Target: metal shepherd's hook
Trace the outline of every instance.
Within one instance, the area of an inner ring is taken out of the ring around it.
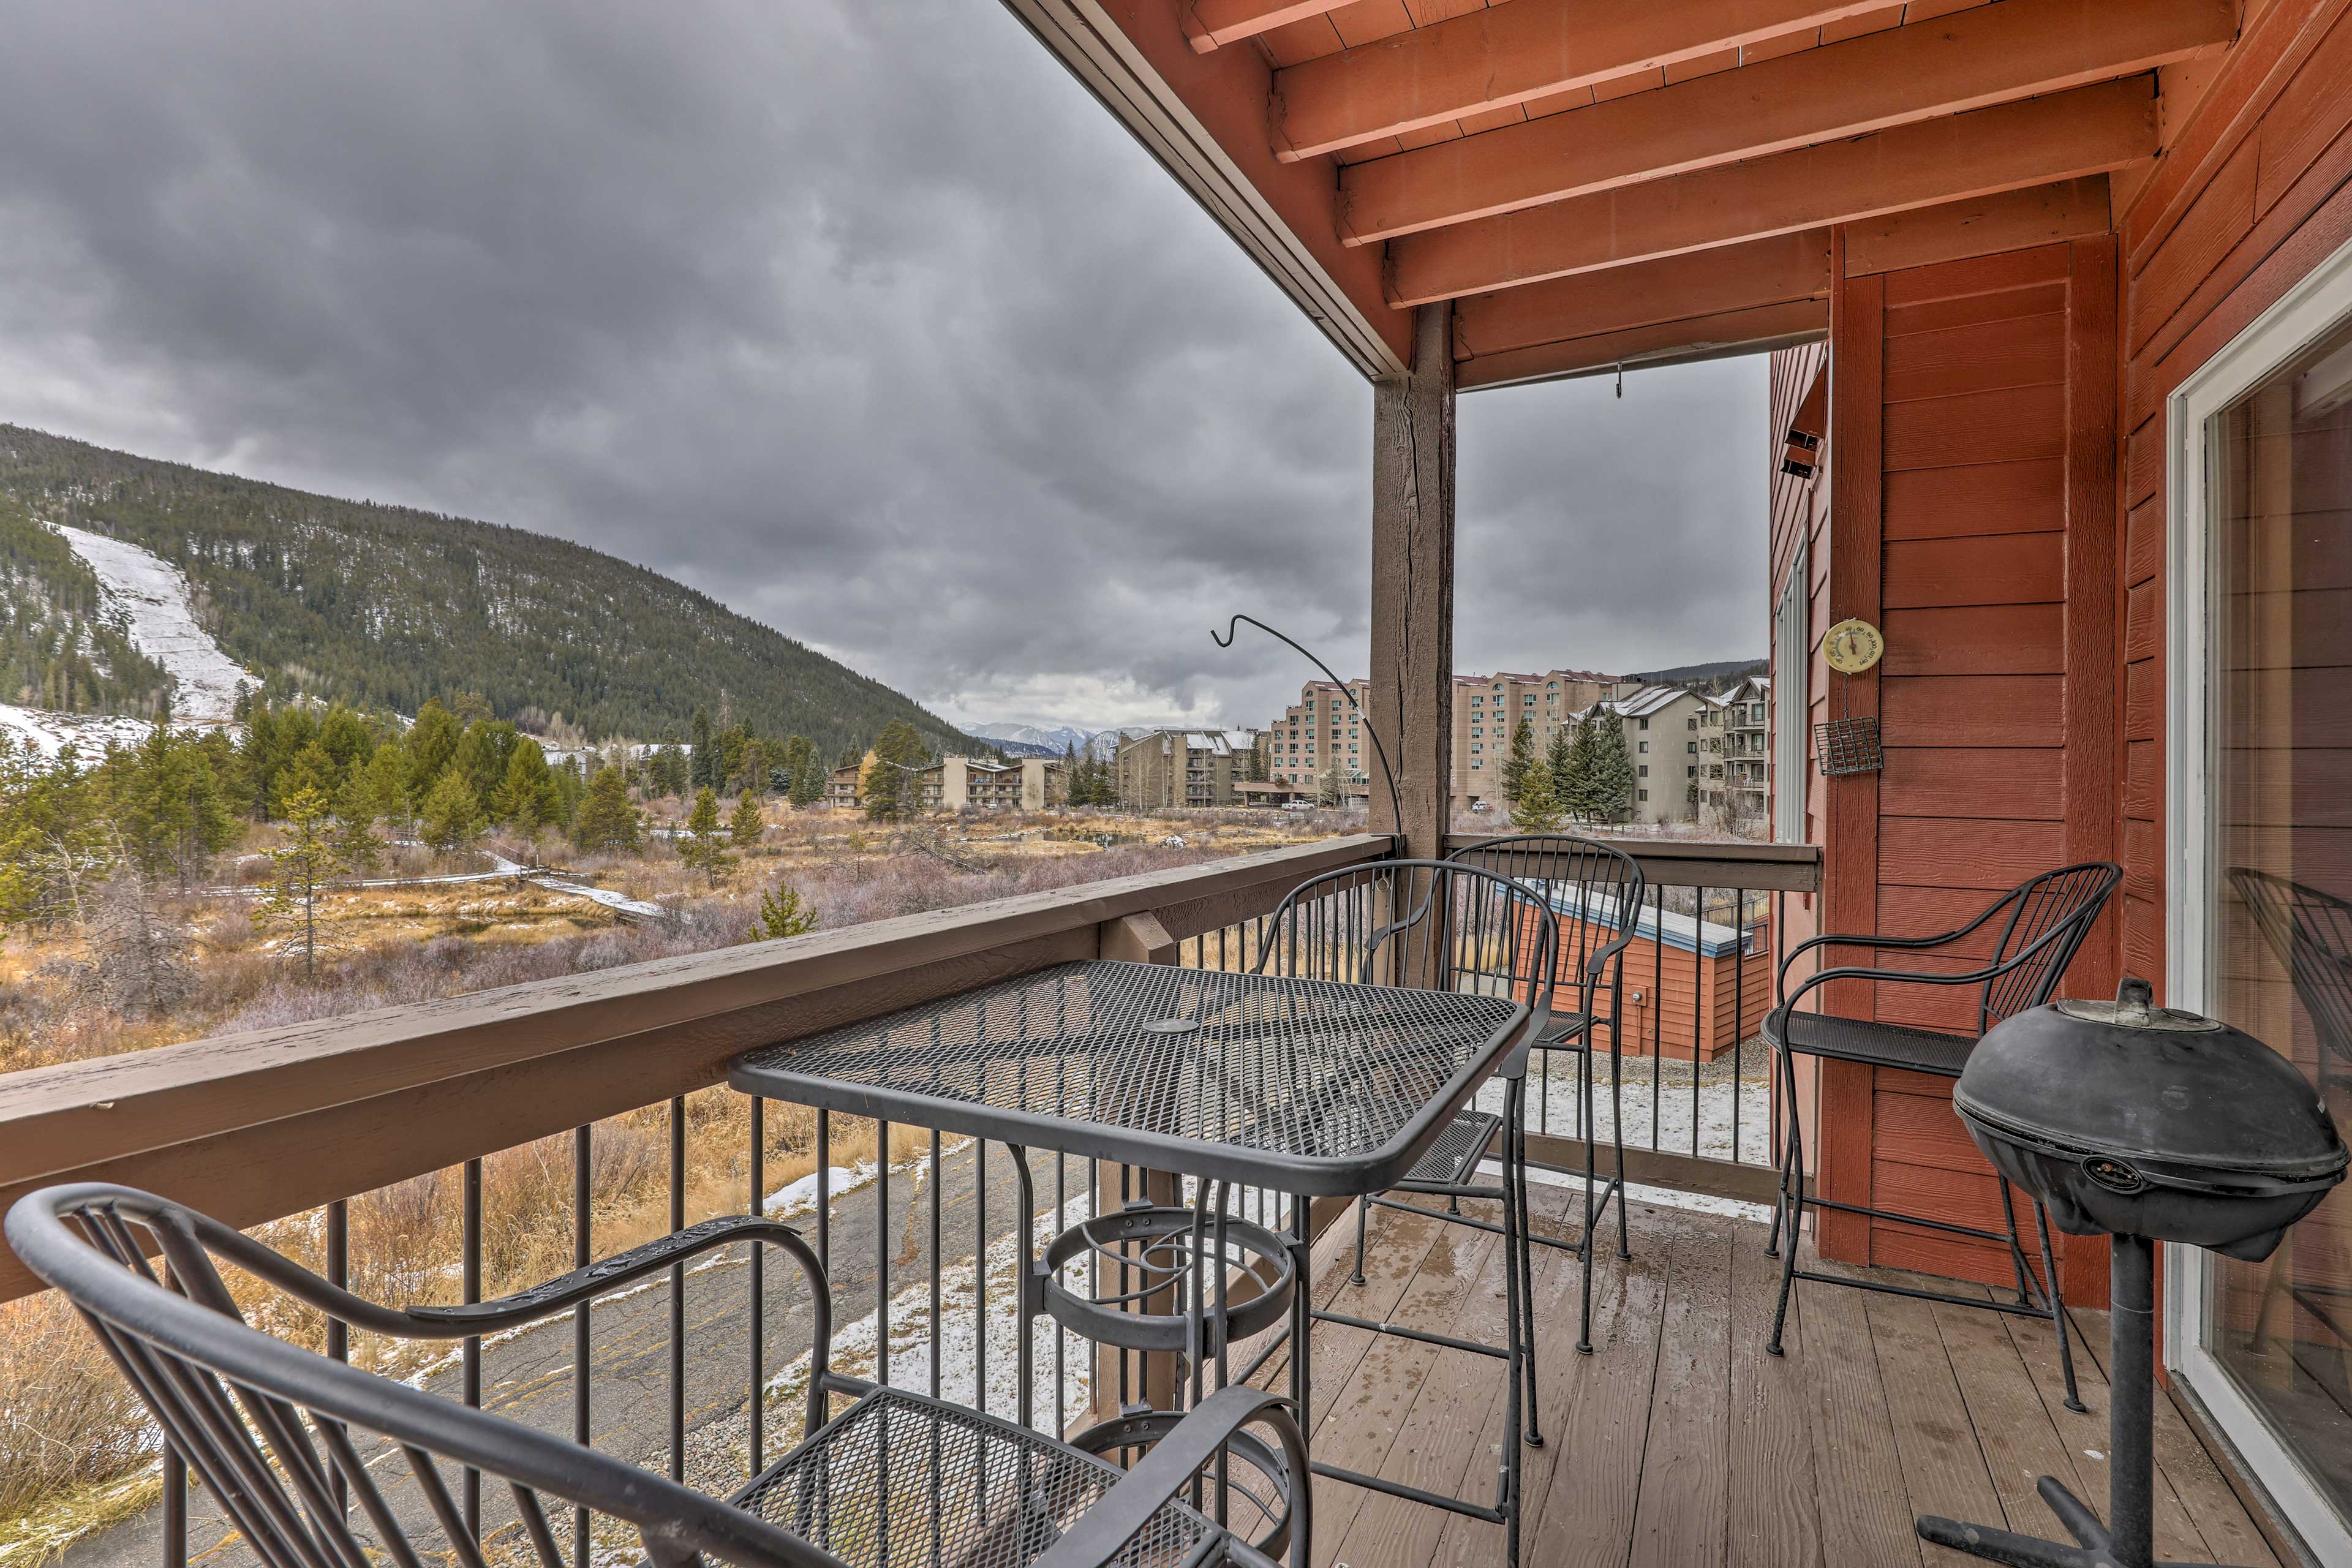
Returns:
[[[1232,616],[1223,637],[1212,628],[1212,640],[1221,648],[1232,647],[1240,624],[1246,622],[1295,649],[1308,660],[1343,694],[1373,744],[1391,805],[1392,822],[1401,832],[1404,822],[1399,788],[1381,739],[1349,687],[1316,654],[1284,633],[1249,615],[1238,614]]]

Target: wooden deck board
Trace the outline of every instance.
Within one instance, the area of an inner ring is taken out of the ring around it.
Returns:
[[[1764,1352],[1780,1276],[1759,1224],[1637,1203],[1630,1207],[1634,1258],[1622,1263],[1605,1245],[1594,1267],[1594,1356],[1575,1352],[1580,1263],[1570,1253],[1539,1248],[1536,1267],[1538,1369],[1546,1446],[1527,1451],[1522,1561],[1531,1568],[1634,1568],[1641,1564],[1784,1568],[1945,1563],[1911,1532],[1913,1515],[1928,1511],[2042,1532],[2053,1528],[2032,1485],[2047,1469],[2105,1506],[2105,1315],[2075,1312],[2077,1368],[2089,1415],[2063,1411],[2054,1339],[2046,1323],[1865,1292],[1800,1284],[1782,1359]],[[1483,1502],[1503,1437],[1501,1362],[1327,1326],[1318,1334],[1318,1457]],[[1430,1323],[1470,1338],[1501,1334],[1502,1258],[1491,1235],[1376,1210],[1366,1288],[1345,1284],[1353,1246],[1318,1247],[1318,1297],[1372,1316]],[[1318,1564],[1366,1568],[1473,1568],[1504,1562],[1502,1529],[1329,1482],[1317,1487]],[[2159,1399],[2158,1545],[2177,1559],[2276,1567],[2275,1558],[2179,1414]],[[1566,1222],[1571,1194],[1538,1187],[1538,1224]],[[1948,1284],[1881,1274],[1892,1282]]]

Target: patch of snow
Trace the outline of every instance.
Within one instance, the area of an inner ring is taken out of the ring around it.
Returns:
[[[211,725],[229,723],[238,684],[258,684],[224,651],[195,617],[187,578],[180,569],[139,545],[61,524],[49,523],[100,580],[109,606],[125,615],[131,644],[176,679],[173,712],[179,722]]]
[[[764,1214],[770,1218],[787,1219],[814,1211],[816,1205],[818,1173],[813,1171],[768,1194],[762,1205]],[[870,1162],[853,1168],[832,1166],[825,1172],[827,1202],[868,1184],[874,1180],[875,1165]]]
[[[144,721],[126,717],[89,714],[68,714],[0,704],[0,733],[9,734],[47,758],[55,758],[68,742],[78,745],[86,760],[94,760],[110,744],[135,745],[148,735],[152,727]]]

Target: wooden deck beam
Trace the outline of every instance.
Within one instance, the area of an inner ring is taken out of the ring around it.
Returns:
[[[1308,19],[1353,5],[1356,0],[1192,0],[1180,11],[1183,28],[1196,51],[1204,54],[1287,24]]]
[[[2225,0],[2011,0],[1350,166],[1342,171],[1339,225],[1345,243],[1360,245],[1943,117],[2138,73],[2225,42],[2234,32],[2233,7]]]
[[[1369,799],[1371,831],[1400,834],[1407,856],[1433,858],[1442,856],[1451,816],[1455,490],[1455,384],[1450,305],[1440,301],[1416,311],[1412,373],[1374,385],[1374,417],[1369,721],[1391,746],[1401,799],[1395,810],[1377,781]]]
[[[1830,232],[1823,228],[1549,280],[1457,300],[1454,346],[1457,360],[1467,362],[1511,351],[1691,318],[1807,300],[1826,300],[1830,288]]]
[[[1764,157],[1732,166],[1697,171],[1401,238],[1390,244],[1390,300],[1400,307],[1452,298],[2125,168],[2153,157],[2158,149],[2153,79],[2139,76]]]
[[[1828,331],[1828,304],[1824,300],[1801,300],[1670,321],[1514,349],[1463,361],[1457,365],[1457,385],[1464,391],[1519,384],[1630,369],[1763,353],[1820,339]]]
[[[1633,7],[1613,0],[1514,0],[1276,71],[1271,131],[1277,157],[1292,161],[1661,68],[1883,8],[1885,0],[1691,0],[1664,7]]]

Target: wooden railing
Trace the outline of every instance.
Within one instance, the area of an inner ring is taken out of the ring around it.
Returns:
[[[36,1069],[0,1078],[0,1212],[28,1190],[60,1181],[110,1179],[160,1192],[238,1226],[251,1226],[717,1084],[740,1052],[1065,961],[1101,956],[1173,961],[1172,944],[1269,912],[1299,880],[1388,853],[1387,837],[1359,835],[1226,860],[410,1005]],[[35,1282],[0,1248],[0,1300],[26,1293]]]
[[[0,1210],[34,1187],[68,1180],[114,1180],[163,1192],[241,1227],[259,1224],[709,1087],[737,1053],[1066,960],[1105,956],[1224,965],[1243,951],[1243,924],[1271,911],[1288,889],[1310,876],[1385,855],[1388,837],[1359,835],[1221,861],[405,1006],[26,1071],[0,1078]],[[1626,841],[1654,889],[1742,889],[1780,897],[1819,887],[1819,855],[1811,847],[1643,839]],[[1634,1161],[1636,1180],[1750,1198],[1769,1193],[1769,1166],[1680,1152],[1650,1138]],[[26,1293],[34,1282],[0,1249],[0,1300]],[[1581,1145],[1546,1131],[1541,1155],[1570,1164]]]

